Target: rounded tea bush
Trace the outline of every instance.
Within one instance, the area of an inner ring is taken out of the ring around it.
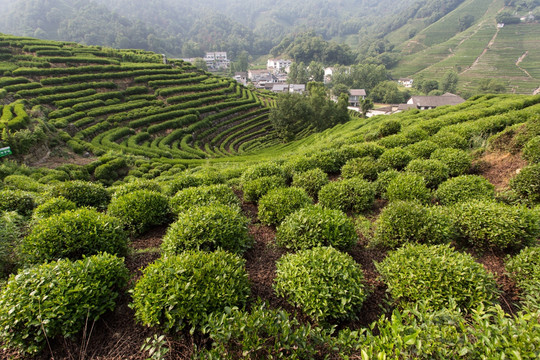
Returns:
[[[449,179],[441,184],[439,186],[435,193],[435,197],[441,205],[451,205],[460,202],[464,202],[476,199],[477,200],[487,200],[494,199],[495,195],[495,188],[488,180],[481,176],[473,175],[464,175]]]
[[[455,231],[452,217],[447,212],[444,208],[431,207],[424,207],[419,202],[403,201],[397,201],[391,203],[383,209],[375,224],[376,228],[374,238],[374,244],[381,247],[393,249],[408,243],[438,244],[451,242],[455,237]]]
[[[123,256],[127,253],[128,237],[124,230],[120,220],[112,216],[98,212],[92,209],[84,208],[72,211],[68,211],[45,218],[39,221],[22,241],[20,250],[24,259],[29,263],[40,263],[46,261],[52,261],[62,258],[68,258],[72,260],[79,259],[86,255],[92,255],[102,252]]]
[[[423,140],[410,145],[405,148],[411,155],[414,159],[421,158],[428,159],[434,151],[440,147],[432,141],[428,140]]]
[[[431,192],[426,186],[424,179],[421,175],[410,173],[400,173],[389,182],[387,189],[386,196],[390,202],[399,200],[410,201],[418,201],[425,204],[430,202],[431,198]]]
[[[177,192],[190,187],[197,187],[202,185],[202,181],[200,178],[190,174],[182,174],[175,177],[171,180],[162,185],[164,193],[169,196],[174,196]]]
[[[438,160],[428,159],[414,159],[408,164],[406,168],[406,172],[417,174],[423,177],[427,187],[432,188],[436,188],[439,184],[448,179],[449,175],[449,168],[445,164]]]
[[[53,215],[59,214],[69,210],[75,210],[77,207],[75,203],[63,197],[55,197],[49,199],[42,204],[38,206],[34,209],[33,216],[36,220],[49,217]]]
[[[437,144],[441,148],[450,148],[461,149],[466,150],[469,144],[467,140],[462,136],[458,134],[444,131],[446,132],[440,132],[432,136],[430,140]]]
[[[118,197],[140,190],[144,190],[156,192],[161,193],[162,191],[160,184],[155,181],[151,180],[143,179],[137,179],[137,180],[117,186],[113,188],[114,192],[112,193],[112,197]]]
[[[531,164],[536,163],[534,164],[540,163],[540,136],[536,136],[530,140],[526,143],[523,149],[523,157]]]
[[[232,206],[239,206],[240,202],[238,198],[230,187],[224,184],[217,184],[215,185],[210,185],[195,187],[190,187],[179,191],[170,201],[171,208],[174,214],[179,214],[190,209],[191,207],[215,204],[222,204]]]
[[[471,159],[469,155],[466,151],[460,149],[446,148],[438,149],[433,152],[430,158],[436,160],[438,160],[448,166],[449,170],[449,175],[452,177],[462,175],[468,172],[471,166]]]
[[[540,310],[540,247],[535,246],[523,249],[520,253],[506,261],[506,270],[510,278],[514,280],[522,291],[521,297],[523,304],[527,308],[534,311]]]
[[[29,192],[18,190],[11,190],[8,189],[4,190],[0,190],[0,211],[15,211],[24,216],[27,216],[31,214],[35,206],[34,195]]]
[[[358,178],[352,178],[328,183],[328,184],[322,187],[318,194],[319,204],[324,207],[344,211],[362,212],[369,209],[373,206],[375,195],[375,189],[373,184],[365,180]]]
[[[20,350],[27,353],[36,353],[46,348],[47,340],[62,337],[75,339],[87,325],[98,319],[105,313],[114,309],[116,300],[129,279],[129,273],[122,259],[108,254],[101,254],[73,262],[66,259],[20,270],[18,274],[11,276],[0,294],[0,340],[3,344]]]
[[[392,252],[381,262],[375,265],[384,283],[388,286],[388,290],[394,301],[402,307],[411,306],[418,302],[425,302],[429,308],[436,310],[445,308],[452,298],[458,306],[463,309],[472,309],[481,304],[490,304],[498,295],[497,284],[493,275],[484,269],[483,265],[477,262],[471,255],[455,251],[448,245],[438,245],[410,244]]]
[[[377,161],[373,158],[368,156],[369,157],[355,158],[350,160],[343,166],[341,170],[341,174],[343,178],[351,178],[358,177],[363,178],[370,181],[375,181],[379,170],[379,165]]]
[[[242,187],[243,193],[243,197],[246,202],[251,202],[256,203],[263,196],[271,190],[286,186],[284,178],[281,176],[266,176],[245,182]]]
[[[163,252],[168,255],[176,254],[186,250],[196,250],[213,251],[220,248],[236,253],[241,253],[247,249],[250,245],[250,240],[247,226],[248,220],[235,208],[220,204],[215,205],[197,206],[179,214],[177,221],[170,226],[163,240],[162,245]]]
[[[315,158],[304,156],[296,156],[288,159],[283,165],[283,169],[285,173],[289,179],[297,173],[301,173],[317,168],[317,162]]]
[[[158,326],[169,332],[176,332],[185,328],[195,328],[203,325],[210,313],[224,312],[226,308],[243,307],[250,293],[250,288],[244,260],[238,256],[222,250],[213,252],[187,251],[177,255],[160,258],[143,270],[143,275],[135,285],[132,295],[133,300],[132,307],[135,311],[135,318],[142,324],[148,326]]]
[[[158,192],[150,190],[136,190],[113,198],[108,207],[108,213],[120,219],[131,233],[135,235],[140,234],[148,230],[153,226],[168,223],[171,217],[171,212],[169,204],[169,199],[164,195]]]
[[[51,191],[51,195],[55,197],[61,196],[75,203],[79,207],[94,207],[100,209],[105,209],[110,201],[110,196],[106,189],[101,184],[76,180],[77,181],[68,181],[56,184]]]
[[[275,176],[279,176],[284,178],[285,174],[283,169],[279,164],[268,162],[270,163],[263,163],[251,166],[246,169],[242,174],[241,179],[241,183],[244,184],[249,181],[251,181],[262,177]]]
[[[386,150],[378,159],[381,169],[392,169],[401,170],[406,167],[408,163],[412,160],[411,154],[406,150],[400,147],[390,149]]]
[[[274,281],[274,288],[278,296],[283,296],[292,304],[301,308],[303,312],[315,320],[321,322],[331,322],[350,319],[355,319],[358,312],[367,296],[363,283],[364,277],[361,267],[349,256],[331,247],[319,247],[301,251],[295,254],[286,254],[276,262],[276,277]]]
[[[400,132],[402,127],[400,122],[395,120],[387,120],[382,122],[379,126],[378,131],[378,135],[379,137],[383,137],[399,133]]]
[[[341,150],[347,152],[351,154],[348,158],[357,158],[369,156],[376,159],[380,157],[380,156],[386,149],[382,146],[381,146],[374,142],[362,142],[362,143],[347,145],[342,147]]]
[[[276,238],[276,243],[280,246],[285,248],[294,250],[307,249],[319,246],[331,246],[345,250],[349,248],[358,241],[358,235],[356,234],[354,221],[345,214],[339,210],[326,209],[315,206],[310,206],[293,213],[286,218],[277,229]]]
[[[486,200],[475,200],[454,205],[453,210],[459,238],[474,247],[485,249],[493,248],[503,250],[510,248],[519,248],[534,244],[540,234],[540,224],[534,211],[524,207],[513,206]]]
[[[325,185],[329,182],[327,174],[318,168],[316,168],[302,172],[298,172],[293,175],[292,186],[304,189],[307,193],[307,194],[313,198],[316,198],[319,191]]]
[[[259,200],[258,209],[258,216],[262,224],[277,225],[282,222],[284,218],[294,212],[311,204],[312,204],[312,200],[303,189],[292,187],[287,188],[279,188],[270,191]]]
[[[516,175],[511,179],[510,184],[511,189],[515,190],[521,197],[529,199],[532,202],[540,202],[540,164],[533,164],[525,167]]]
[[[382,172],[378,174],[378,177],[375,183],[376,196],[377,196],[383,199],[387,199],[387,190],[389,183],[401,173],[394,169],[390,169],[392,170],[387,170]]]

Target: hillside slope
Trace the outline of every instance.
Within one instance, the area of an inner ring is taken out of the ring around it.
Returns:
[[[167,61],[155,53],[136,50],[119,51],[94,47],[85,47],[75,44],[0,35],[0,102],[4,105],[1,128],[9,130],[4,137],[14,138],[19,130],[42,123],[48,128],[60,129],[60,137],[77,153],[89,152],[98,155],[110,150],[177,162],[189,159],[200,159],[229,156],[262,146],[273,139],[273,131],[268,118],[269,110],[265,102],[233,80],[214,76],[181,61]],[[17,104],[28,115],[16,123],[12,108]]]
[[[540,24],[536,22],[513,24],[505,24],[504,28],[499,28],[495,18],[499,12],[514,9],[505,7],[503,0],[467,0],[459,7],[435,23],[422,30],[411,39],[401,44],[399,48],[405,55],[392,71],[394,77],[411,77],[423,75],[427,78],[441,78],[444,73],[452,69],[458,72],[462,89],[475,89],[483,79],[492,78],[501,80],[509,92],[531,94],[540,86],[540,74],[536,66],[540,52]],[[459,21],[467,15],[473,16],[474,20],[470,27],[462,31],[459,27]],[[398,40],[396,34],[390,34],[389,39]]]

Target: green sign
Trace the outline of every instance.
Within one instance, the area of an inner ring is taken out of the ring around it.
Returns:
[[[5,148],[0,148],[0,157],[5,157],[3,156],[11,155],[12,153],[11,148],[9,147],[3,147]]]

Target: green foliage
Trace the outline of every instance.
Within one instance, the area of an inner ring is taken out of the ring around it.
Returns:
[[[189,187],[179,191],[176,194],[170,201],[170,203],[173,213],[177,215],[195,206],[199,206],[216,204],[220,204],[232,206],[240,206],[240,201],[229,186],[222,184],[217,184],[215,185],[210,185],[194,187]]]
[[[262,177],[252,180],[244,182],[242,187],[244,200],[248,202],[258,202],[260,198],[269,192],[270,190],[275,189],[286,186],[283,176],[277,175],[273,176],[266,176]]]
[[[334,148],[329,149],[314,153],[312,156],[316,162],[316,167],[318,167],[328,174],[337,174],[340,170],[347,160],[344,155],[349,151],[340,151]]]
[[[407,146],[405,149],[409,152],[414,159],[419,158],[423,158],[428,159],[434,151],[438,149],[439,147],[437,144],[430,140],[424,140],[417,142]]]
[[[316,198],[319,191],[325,185],[329,182],[327,174],[319,168],[315,168],[302,172],[298,172],[294,173],[292,181],[292,186],[304,189],[307,193],[307,194],[313,198]]]
[[[347,161],[347,163],[343,166],[341,170],[341,174],[343,178],[350,178],[359,177],[371,181],[375,181],[379,170],[379,164],[376,159],[368,156],[367,157],[357,158],[352,159]]]
[[[85,208],[72,211],[68,211],[42,219],[33,227],[31,231],[22,241],[20,251],[26,263],[38,263],[46,261],[52,261],[62,258],[68,258],[74,260],[79,259],[86,255],[92,255],[102,252],[123,256],[127,253],[128,239],[127,235],[123,230],[121,221],[109,215],[100,213],[95,210]]]
[[[540,247],[534,246],[536,247],[528,247],[520,251],[520,253],[506,261],[506,270],[510,278],[515,281],[522,292],[520,297],[524,306],[530,311],[538,311],[540,307]]]
[[[187,174],[182,174],[179,176],[175,176],[171,181],[167,181],[166,183],[162,185],[164,193],[169,196],[173,196],[179,191],[189,187],[196,187],[202,185],[202,179],[193,175]]]
[[[390,169],[379,173],[377,179],[375,183],[376,195],[383,199],[387,199],[387,189],[392,180],[402,173],[394,169]]]
[[[359,310],[367,295],[363,282],[364,278],[362,270],[358,264],[349,256],[331,247],[319,247],[300,251],[295,254],[286,254],[276,262],[276,277],[274,281],[274,288],[279,296],[284,296],[292,304],[301,308],[303,312],[316,321],[324,323],[356,318]]]
[[[258,216],[261,222],[261,223],[269,225],[278,225],[288,216],[294,212],[313,203],[306,191],[300,188],[292,187],[286,188],[279,188],[271,190],[259,199]]]
[[[431,202],[431,192],[426,186],[424,178],[420,175],[412,173],[398,173],[388,184],[386,192],[386,196],[389,201],[405,200],[418,201],[425,204]]]
[[[448,179],[449,175],[449,168],[445,164],[438,160],[430,159],[413,159],[407,166],[405,170],[409,173],[417,174],[423,177],[427,187],[432,189],[437,187],[439,184]]]
[[[442,149],[438,149],[433,152],[430,158],[436,160],[438,160],[447,165],[449,169],[449,173],[451,177],[462,175],[466,173],[470,169],[471,165],[471,159],[469,155],[466,151],[459,149],[447,148]]]
[[[219,248],[236,253],[241,253],[251,246],[251,240],[248,235],[247,220],[236,208],[221,204],[216,203],[211,205],[193,207],[186,211],[179,213],[177,221],[170,226],[163,240],[162,247],[163,252],[168,255],[177,254],[185,250],[196,250],[213,251]]]
[[[302,359],[313,358],[317,355],[316,341],[318,337],[318,329],[313,329],[308,325],[302,325],[295,318],[290,316],[286,311],[270,309],[265,303],[258,303],[248,312],[235,308],[225,308],[224,313],[211,313],[208,318],[208,324],[204,326],[203,332],[209,335],[213,342],[212,350],[203,350],[197,358],[208,359],[236,359],[238,354],[242,352],[242,357],[246,359]]]
[[[346,250],[358,242],[358,237],[355,231],[354,222],[345,214],[339,210],[326,209],[316,206],[310,206],[288,215],[277,229],[276,238],[276,243],[280,246],[288,249],[297,250],[302,250],[320,246],[332,246],[339,249]]]
[[[425,207],[416,202],[406,201],[397,201],[391,203],[383,209],[375,224],[376,227],[373,244],[386,248],[394,249],[403,245],[411,243],[430,244],[435,244],[450,243],[455,237],[455,232],[453,220],[446,210],[436,207]]]
[[[485,200],[494,199],[495,193],[494,187],[488,180],[481,176],[473,175],[462,175],[448,180],[442,183],[435,192],[435,199],[442,205],[451,205],[460,202],[470,201],[474,199],[481,200]]]
[[[224,312],[227,307],[242,306],[246,303],[250,290],[247,274],[245,270],[245,261],[241,258],[225,251],[218,250],[214,252],[187,251],[175,256],[170,256],[159,259],[143,270],[143,275],[136,283],[132,293],[133,300],[132,307],[135,311],[136,320],[145,326],[158,326],[167,331],[174,332],[186,328],[197,328],[205,324],[209,314],[214,313]]]
[[[58,214],[62,213],[69,210],[75,210],[77,207],[75,203],[61,196],[59,197],[54,197],[47,200],[35,208],[33,214],[33,219],[37,220],[49,217]]]
[[[523,157],[530,163],[528,164],[533,164],[540,163],[540,136],[536,136],[530,140],[526,143],[523,149]]]
[[[141,190],[147,190],[156,192],[161,193],[162,189],[161,185],[155,181],[151,180],[143,179],[136,179],[136,180],[108,189],[112,194],[112,198],[117,197],[128,194],[134,191]]]
[[[10,277],[7,284],[0,294],[0,338],[4,344],[27,353],[36,353],[43,349],[48,341],[57,337],[76,338],[87,325],[91,324],[107,312],[115,309],[115,302],[128,280],[128,271],[122,259],[107,254],[88,257],[78,261],[62,260],[20,270],[18,274]]]
[[[441,148],[452,148],[465,150],[468,146],[467,140],[462,136],[458,134],[448,131],[441,131],[430,138],[430,140],[437,144]]]
[[[267,162],[268,163],[263,163],[255,165],[249,167],[242,173],[241,180],[242,183],[245,183],[249,181],[254,180],[258,178],[269,176],[284,176],[284,172],[281,166],[275,163]]]
[[[459,238],[475,248],[486,249],[494,249],[505,250],[510,248],[514,249],[533,244],[540,234],[540,223],[536,214],[531,210],[524,207],[512,206],[484,200],[474,200],[469,202],[459,203],[454,206],[453,211]]]
[[[119,196],[115,196],[109,204],[107,212],[111,215],[121,220],[125,227],[133,234],[140,234],[148,230],[153,226],[167,223],[170,219],[171,212],[168,198],[164,195],[156,191],[144,190],[136,190]]]
[[[388,120],[381,122],[378,128],[378,136],[380,137],[384,137],[395,134],[399,133],[401,130],[402,126],[400,122],[396,120]]]
[[[533,165],[529,165],[521,169],[521,171],[511,179],[510,184],[511,189],[515,190],[521,197],[526,198],[532,202],[540,202],[540,164],[535,164]]]
[[[375,195],[375,189],[373,184],[365,180],[358,178],[353,178],[351,179],[346,179],[329,183],[321,188],[318,195],[320,205],[327,208],[336,209],[344,211],[362,212],[368,210],[373,206]]]
[[[16,211],[20,214],[26,216],[30,215],[35,207],[34,194],[27,192],[19,190],[11,190],[8,189],[4,190],[0,190],[0,211]]]
[[[497,286],[494,276],[490,273],[470,255],[455,251],[448,245],[433,245],[415,244],[406,246],[391,252],[382,262],[374,264],[388,287],[388,291],[394,301],[402,307],[407,307],[423,300],[429,308],[436,310],[446,307],[449,302],[454,301],[458,307],[464,310],[473,309],[482,304],[488,304],[495,299],[498,293]]]
[[[380,156],[378,160],[380,165],[382,169],[392,169],[400,170],[406,167],[408,163],[412,160],[412,156],[408,152],[408,151],[402,148],[398,147],[396,148],[388,149]]]
[[[79,207],[89,206],[90,207],[94,207],[98,209],[105,209],[110,201],[110,196],[106,189],[101,184],[76,180],[74,181],[68,181],[56,184],[51,190],[51,195],[55,197],[61,196],[75,203]]]
[[[4,179],[4,183],[7,187],[25,191],[36,192],[44,192],[47,188],[46,186],[27,176],[21,175],[9,175]]]
[[[16,212],[0,212],[0,275],[4,275],[8,273],[15,264],[17,257],[16,249],[23,232],[24,218]]]

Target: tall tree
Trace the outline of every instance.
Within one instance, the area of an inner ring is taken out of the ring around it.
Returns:
[[[445,92],[455,93],[457,90],[458,79],[458,75],[456,71],[454,70],[448,70],[450,71],[446,72],[441,81],[441,89],[444,93]]]

